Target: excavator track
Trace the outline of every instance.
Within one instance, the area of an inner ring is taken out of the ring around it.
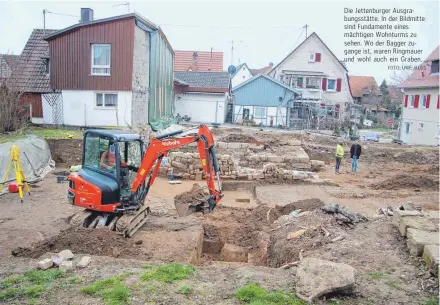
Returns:
[[[85,210],[78,212],[71,217],[69,221],[70,224],[75,227],[82,227],[92,229],[102,228],[117,232],[125,237],[131,237],[146,223],[148,214],[151,212],[149,206],[142,206],[139,210],[132,214],[126,214],[121,216],[111,213],[100,213],[89,210]]]
[[[148,218],[147,217],[151,212],[149,206],[143,206],[134,214],[127,214],[123,215],[117,220],[116,225],[116,231],[125,237],[132,237],[146,222]]]

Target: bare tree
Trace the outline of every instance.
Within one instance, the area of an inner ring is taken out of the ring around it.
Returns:
[[[391,81],[390,84],[393,85],[398,85],[403,82],[407,80],[413,72],[414,71],[407,70],[406,70],[398,72],[394,71],[390,77]]]
[[[26,126],[29,118],[29,107],[25,106],[22,99],[27,87],[29,73],[27,73],[26,68],[28,60],[28,57],[20,57],[17,63],[12,68],[11,66],[12,72],[7,78],[3,78],[0,84],[0,133],[11,132],[18,130]]]

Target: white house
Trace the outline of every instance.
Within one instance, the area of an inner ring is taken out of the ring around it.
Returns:
[[[92,9],[81,8],[81,22],[58,31],[47,32],[45,38],[49,45],[49,57],[44,63],[48,68],[48,72],[45,76],[53,93],[42,95],[43,123],[50,124],[81,126],[142,126],[149,124],[154,128],[161,125],[165,118],[172,118],[172,106],[174,101],[173,78],[174,52],[165,35],[161,29],[143,17],[135,13],[94,20]],[[35,69],[42,69],[39,64]]]
[[[407,144],[411,144],[435,146],[439,145],[440,130],[439,107],[440,109],[439,86],[439,45],[423,63],[423,69],[415,70],[408,79],[400,84],[399,87],[403,88],[405,96],[403,101],[404,105],[401,117],[401,123],[399,133],[400,140]]]
[[[191,122],[204,123],[213,123],[224,124],[228,109],[228,99],[230,87],[230,78],[228,72],[211,72],[189,71],[176,71],[174,84],[175,100],[175,106],[174,113],[177,115],[191,117]]]
[[[248,67],[246,63],[244,63],[236,67],[236,70],[234,74],[232,74],[231,79],[231,84],[232,88],[233,88],[239,85],[244,82],[253,77],[253,75],[251,71]]]
[[[329,115],[334,118],[340,120],[350,118],[353,122],[358,119],[356,112],[353,112],[353,100],[350,89],[347,69],[319,37],[316,33],[313,33],[269,72],[270,76],[299,91],[303,95],[296,101],[296,105],[307,105],[306,109],[313,107],[317,108],[324,115]],[[292,107],[291,120],[301,120],[310,117],[310,112],[304,111],[299,107]]]

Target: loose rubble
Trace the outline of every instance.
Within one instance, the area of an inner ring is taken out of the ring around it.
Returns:
[[[339,204],[329,204],[321,207],[322,210],[327,213],[332,214],[335,218],[338,224],[343,225],[352,226],[360,222],[368,221],[368,218],[367,218],[359,213],[348,212],[346,209],[340,207]]]

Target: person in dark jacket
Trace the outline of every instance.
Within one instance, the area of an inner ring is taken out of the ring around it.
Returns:
[[[361,154],[361,146],[359,143],[359,141],[357,141],[351,146],[350,153],[352,160],[352,172],[355,172],[358,166],[358,160]]]

